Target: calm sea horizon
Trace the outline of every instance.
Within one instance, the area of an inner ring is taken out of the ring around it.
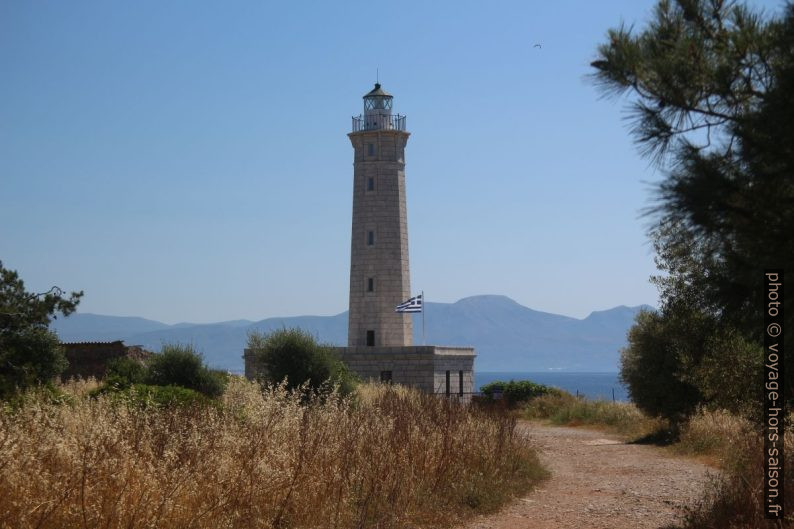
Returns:
[[[616,401],[629,401],[627,388],[619,382],[618,372],[563,372],[559,371],[533,372],[481,372],[475,371],[474,376],[475,387],[479,391],[482,386],[494,381],[525,380],[556,387],[574,394],[584,395],[589,399],[601,399],[612,400],[613,392]]]

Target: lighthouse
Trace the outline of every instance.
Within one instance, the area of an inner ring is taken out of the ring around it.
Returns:
[[[393,113],[393,97],[376,83],[373,89],[363,96],[363,113],[352,118],[352,130],[348,135],[353,148],[353,205],[351,238],[348,331],[347,347],[334,347],[333,351],[361,380],[400,384],[463,402],[469,402],[474,388],[474,348],[463,346],[413,345],[413,327],[410,312],[397,312],[396,307],[411,298],[406,197],[405,148],[410,134],[406,130],[406,116]],[[263,372],[252,351],[245,348],[244,355],[246,376],[253,379]]]
[[[411,313],[397,312],[396,307],[411,297],[406,193],[405,150],[410,133],[406,129],[406,117],[393,112],[394,97],[376,83],[373,89],[363,96],[363,113],[352,118],[352,130],[348,135],[353,148],[353,200],[349,297],[348,346],[336,348],[337,353],[350,369],[363,379],[413,386],[425,392],[437,394],[467,402],[474,389],[473,366],[476,355],[472,347],[425,345],[414,346]]]
[[[412,346],[412,322],[410,314],[395,312],[395,307],[411,296],[410,281],[405,176],[405,149],[410,133],[406,131],[406,117],[392,113],[393,99],[378,83],[363,98],[363,114],[353,117],[352,130],[348,135],[354,149],[353,172],[353,199],[349,304],[348,347]]]

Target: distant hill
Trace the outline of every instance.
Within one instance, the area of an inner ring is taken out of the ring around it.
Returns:
[[[51,328],[56,331],[62,341],[66,342],[75,341],[111,341],[137,334],[149,332],[176,327],[152,320],[136,317],[124,317],[99,315],[88,313],[77,313],[65,318],[60,317],[52,323]]]
[[[579,319],[534,310],[521,305],[506,296],[483,295],[465,298],[453,303],[427,303],[425,315],[426,339],[428,344],[474,346],[478,355],[474,369],[481,371],[541,371],[548,370],[587,371],[617,371],[619,351],[626,343],[626,333],[638,311],[649,306],[628,307],[622,306],[591,313],[587,318]],[[165,342],[193,344],[213,367],[242,372],[242,352],[251,330],[266,332],[281,328],[301,327],[322,341],[343,346],[347,340],[347,312],[331,316],[304,316],[266,319],[256,322],[240,320],[209,324],[182,323],[174,325],[133,317],[120,317],[78,313],[54,321],[52,327],[63,341],[106,341],[120,339],[129,345],[141,345],[150,350],[158,351]],[[422,344],[422,314],[414,314],[414,344]]]

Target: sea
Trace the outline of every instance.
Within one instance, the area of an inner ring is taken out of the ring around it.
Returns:
[[[526,380],[559,388],[574,394],[584,395],[587,399],[598,400],[596,399],[613,400],[618,401],[629,402],[627,388],[619,382],[617,372],[569,372],[557,371],[535,372],[483,372],[475,371],[474,377],[475,386],[479,392],[482,386],[494,381],[519,381]]]

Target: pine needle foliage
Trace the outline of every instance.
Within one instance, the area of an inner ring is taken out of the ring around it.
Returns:
[[[623,25],[609,31],[594,63],[593,80],[607,96],[628,96],[630,130],[641,151],[661,167],[665,177],[657,186],[653,204],[647,211],[660,274],[652,279],[660,291],[661,306],[658,318],[643,316],[638,321],[633,339],[652,334],[652,324],[667,331],[662,340],[632,340],[624,353],[624,377],[633,396],[645,389],[632,386],[632,380],[651,379],[655,374],[630,370],[651,364],[633,361],[639,357],[652,358],[667,370],[659,376],[687,389],[686,394],[675,393],[676,409],[664,409],[654,404],[643,409],[679,421],[702,404],[739,411],[757,409],[757,394],[744,381],[759,382],[763,366],[761,333],[765,304],[765,269],[794,270],[794,239],[789,235],[794,224],[794,67],[794,4],[788,3],[779,14],[761,13],[732,0],[660,0],[649,22],[639,31]],[[784,328],[794,326],[794,296],[786,296]],[[785,399],[794,402],[794,372],[786,372]],[[719,389],[738,382],[742,391]]]

